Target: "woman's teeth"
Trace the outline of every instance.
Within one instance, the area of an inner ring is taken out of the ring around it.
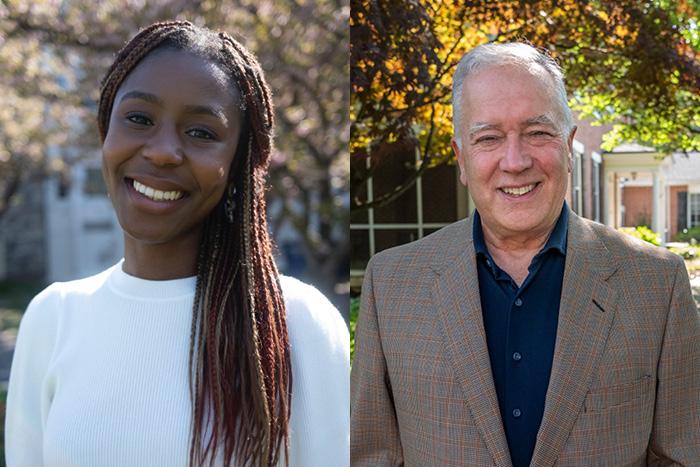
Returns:
[[[525,186],[521,187],[505,188],[501,188],[501,190],[507,194],[515,196],[521,196],[533,190],[536,185],[537,184],[532,184]]]
[[[185,194],[180,191],[163,191],[152,188],[145,185],[133,179],[133,186],[136,191],[155,201],[161,201],[165,200],[168,201],[180,199]]]

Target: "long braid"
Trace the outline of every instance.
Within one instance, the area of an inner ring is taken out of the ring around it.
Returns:
[[[212,61],[228,74],[240,95],[244,126],[231,170],[230,182],[237,186],[241,198],[234,212],[237,225],[230,227],[221,201],[205,221],[197,259],[197,278],[190,335],[189,365],[192,418],[190,466],[211,465],[221,454],[226,464],[271,466],[288,457],[288,427],[291,404],[291,367],[285,308],[267,229],[264,194],[265,180],[272,146],[273,114],[271,95],[256,58],[226,32],[217,34],[184,21],[171,21],[153,25],[140,31],[117,55],[102,83],[98,115],[98,127],[103,141],[109,129],[109,120],[117,91],[130,72],[151,52],[162,47],[171,47],[194,53]]]

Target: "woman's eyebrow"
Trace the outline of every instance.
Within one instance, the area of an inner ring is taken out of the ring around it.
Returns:
[[[185,113],[192,114],[206,115],[214,117],[221,120],[222,122],[227,123],[228,119],[223,109],[224,108],[204,105],[188,105],[184,107]],[[159,105],[163,104],[162,99],[155,95],[150,93],[134,90],[126,93],[120,98],[120,103],[130,99],[137,99]]]
[[[192,114],[196,114],[207,115],[212,116],[219,119],[225,123],[227,123],[228,119],[223,109],[219,107],[215,107],[203,105],[189,105],[184,107],[185,113]]]
[[[130,91],[124,94],[120,99],[120,103],[126,100],[131,99],[138,99],[146,101],[152,103],[162,105],[162,100],[153,94],[134,90],[136,91]]]

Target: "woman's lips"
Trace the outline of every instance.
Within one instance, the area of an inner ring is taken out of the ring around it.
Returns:
[[[181,190],[164,190],[153,187],[131,178],[125,178],[124,182],[130,199],[137,208],[145,211],[159,214],[166,213],[177,208],[183,201],[187,197],[188,193]]]

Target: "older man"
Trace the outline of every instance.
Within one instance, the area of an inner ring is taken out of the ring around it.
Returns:
[[[476,210],[472,216],[416,242],[385,251],[373,257],[366,271],[351,383],[351,462],[353,466],[575,466],[700,465],[700,317],[692,298],[687,274],[681,258],[576,216],[564,203],[575,131],[560,69],[552,59],[526,44],[512,44],[478,46],[462,59],[453,79],[454,147],[463,182],[472,194]]]

